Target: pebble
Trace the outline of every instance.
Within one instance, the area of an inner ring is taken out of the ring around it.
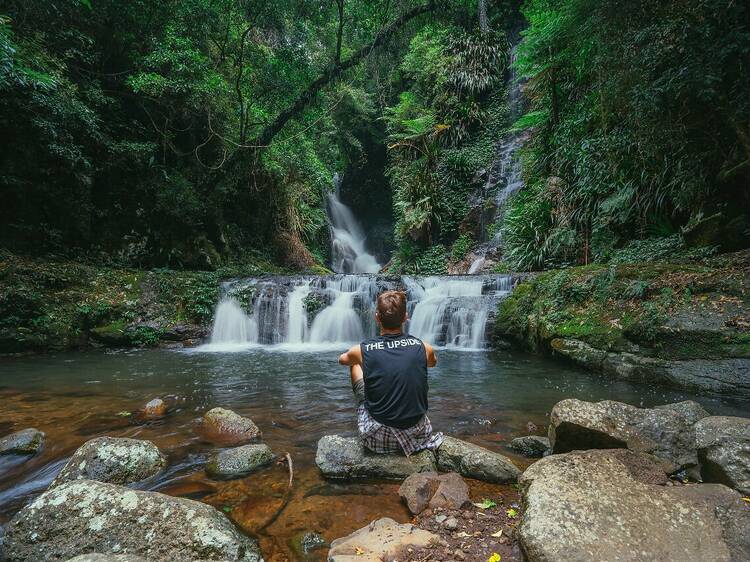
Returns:
[[[456,518],[455,517],[451,517],[444,521],[444,527],[449,530],[455,530],[458,526],[458,522]]]
[[[462,512],[462,516],[466,519],[472,519],[473,517],[473,513],[470,511],[467,510]]]
[[[465,559],[465,555],[463,551],[459,549],[456,549],[454,553],[454,557],[458,560],[463,560]]]
[[[443,523],[447,518],[447,516],[445,515],[439,515],[435,516],[436,523]]]

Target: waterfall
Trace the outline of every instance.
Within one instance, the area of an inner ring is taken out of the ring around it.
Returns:
[[[245,344],[257,342],[258,336],[258,327],[256,321],[252,318],[248,317],[237,302],[231,298],[226,298],[220,302],[217,308],[210,341],[223,344]]]
[[[335,275],[331,276],[286,276],[251,278],[233,281],[224,286],[225,295],[217,307],[210,343],[196,349],[200,351],[228,351],[246,348],[250,345],[291,350],[312,350],[318,347],[342,348],[376,335],[377,329],[374,317],[376,295],[385,290],[406,290],[410,320],[405,328],[408,332],[437,346],[464,349],[478,349],[485,346],[486,334],[491,327],[499,300],[510,292],[514,279],[508,275],[437,276],[424,277],[406,276],[399,278],[371,275]],[[238,301],[236,294],[251,295]],[[238,302],[247,302],[245,311]]]
[[[339,200],[339,182],[338,174],[334,174],[334,192],[327,194],[327,211],[331,232],[331,248],[332,268],[335,272],[344,273],[377,273],[381,267],[373,255],[369,254],[365,248],[365,236],[359,224],[351,210]]]

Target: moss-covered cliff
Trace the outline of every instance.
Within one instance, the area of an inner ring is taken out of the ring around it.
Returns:
[[[519,285],[509,297],[501,303],[495,328],[496,338],[520,342],[530,348],[565,356],[589,368],[622,378],[662,382],[722,392],[750,392],[750,252],[744,251],[689,264],[661,262],[632,265],[593,265],[545,272]]]

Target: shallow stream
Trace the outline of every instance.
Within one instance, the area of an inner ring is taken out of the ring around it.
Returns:
[[[4,523],[28,501],[41,493],[74,450],[87,440],[104,434],[152,440],[169,456],[169,469],[143,488],[205,501],[224,511],[248,534],[258,534],[267,560],[299,559],[292,550],[293,538],[308,530],[319,532],[329,541],[357,529],[376,517],[389,516],[405,522],[410,517],[399,501],[396,483],[329,483],[321,478],[314,463],[317,440],[326,433],[354,432],[354,410],[347,372],[336,363],[337,347],[307,352],[280,347],[251,349],[230,354],[162,350],[71,353],[0,360],[0,435],[33,426],[48,433],[44,452],[23,463],[20,458],[0,457],[0,523]],[[534,422],[543,432],[551,406],[562,398],[615,399],[642,406],[695,398],[713,413],[738,414],[748,411],[748,403],[607,380],[536,356],[507,352],[440,350],[438,367],[431,371],[430,416],[436,428],[509,455],[523,467],[529,463],[504,448],[512,437],[527,434],[527,422]],[[291,502],[273,525],[258,533],[280,504],[288,476],[284,465],[272,466],[240,480],[218,482],[208,478],[201,467],[215,447],[201,441],[194,431],[194,421],[206,410],[216,406],[227,407],[252,418],[262,430],[265,442],[279,455],[289,451],[294,461],[295,484]],[[164,419],[143,424],[123,413],[135,411],[157,395],[175,405]],[[501,487],[472,483],[472,493],[480,498],[504,492]]]

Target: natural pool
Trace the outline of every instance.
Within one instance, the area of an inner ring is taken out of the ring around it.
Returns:
[[[297,559],[291,547],[294,537],[308,530],[319,532],[329,541],[352,531],[383,515],[405,522],[410,516],[398,499],[396,483],[331,483],[321,479],[314,462],[317,439],[327,433],[354,432],[354,411],[347,371],[336,363],[338,348],[301,348],[258,347],[232,352],[216,352],[155,350],[70,353],[0,360],[0,435],[33,426],[48,433],[44,451],[26,462],[16,457],[0,457],[0,523],[4,523],[29,500],[44,489],[74,450],[87,440],[100,434],[153,440],[169,458],[169,468],[155,480],[143,486],[149,489],[205,501],[224,511],[247,533],[258,536],[267,560]],[[748,400],[713,397],[605,379],[541,357],[516,352],[439,350],[439,366],[431,371],[430,416],[435,428],[505,453],[524,467],[530,462],[514,455],[504,447],[513,437],[526,434],[528,421],[544,429],[550,409],[560,399],[571,397],[589,400],[615,399],[643,407],[693,398],[714,414],[743,415],[750,409]],[[202,466],[215,447],[201,441],[193,429],[195,420],[205,411],[216,406],[227,407],[252,418],[263,431],[264,440],[277,454],[290,453],[294,461],[295,484],[291,501],[276,521],[262,529],[279,505],[286,488],[287,472],[284,466],[272,466],[240,480],[215,482],[205,475]],[[157,395],[175,405],[167,417],[144,424],[121,414],[137,410]],[[472,492],[481,498],[502,492],[502,487],[472,483]]]

